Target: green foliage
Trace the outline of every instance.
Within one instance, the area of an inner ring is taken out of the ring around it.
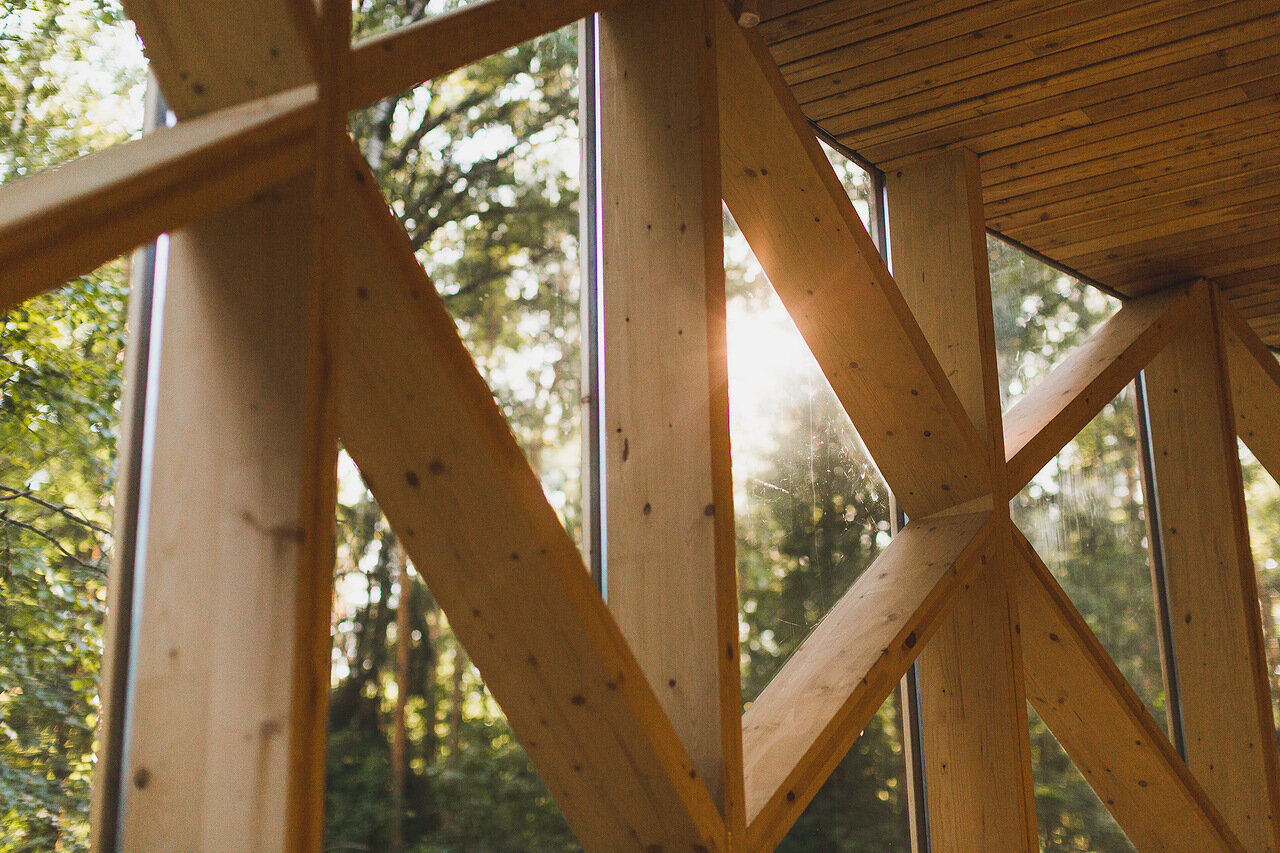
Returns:
[[[125,264],[116,261],[50,295],[31,300],[0,317],[0,851],[87,850],[88,804],[92,769],[105,586],[125,303]],[[8,180],[115,142],[133,130],[140,109],[120,109],[143,77],[136,46],[103,63],[103,47],[132,37],[115,4],[69,0],[26,0],[0,8],[0,136],[0,180]],[[98,106],[115,115],[105,122]]]

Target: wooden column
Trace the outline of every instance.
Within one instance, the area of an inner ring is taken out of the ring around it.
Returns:
[[[975,578],[919,658],[922,735],[932,851],[1038,850],[1020,645],[1013,634],[1018,615],[1010,583],[1008,525],[999,534],[996,563]],[[894,277],[991,455],[995,512],[1008,516],[1008,502],[988,266],[977,158],[972,152],[954,150],[916,161],[886,175]]]
[[[723,244],[713,13],[718,0],[661,0],[655,3],[625,4],[600,15],[602,277],[605,345],[604,384],[606,563],[608,604],[734,835],[742,833],[741,711],[731,469],[729,450]]]
[[[119,849],[255,850],[317,849],[328,677],[328,585],[331,581],[332,495],[336,438],[322,415],[324,358],[309,267],[313,181],[308,173],[170,236],[153,399],[143,449],[151,469],[143,484],[126,730]],[[303,82],[309,74],[291,17],[282,4],[231,2],[210,7],[159,1],[129,4],[167,101],[182,120]],[[98,847],[113,850],[113,839],[99,839]]]
[[[1147,368],[1148,401],[1175,657],[1178,667],[1188,764],[1248,850],[1278,850],[1276,821],[1280,791],[1277,786],[1277,755],[1255,577],[1249,542],[1223,332],[1208,283],[1200,283],[1198,314]]]

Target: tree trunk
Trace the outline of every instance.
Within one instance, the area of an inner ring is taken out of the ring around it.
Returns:
[[[409,683],[409,665],[412,646],[411,625],[412,579],[404,553],[397,544],[392,560],[399,565],[399,592],[396,616],[396,683],[397,691],[393,715],[393,729],[391,749],[391,796],[392,804],[390,853],[404,853],[404,839],[405,786],[407,773],[407,738],[405,714]]]

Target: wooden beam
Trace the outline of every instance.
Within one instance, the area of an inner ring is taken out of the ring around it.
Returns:
[[[1222,319],[1237,434],[1272,477],[1280,481],[1280,368],[1280,364],[1249,324],[1228,301],[1225,293],[1217,292],[1216,297],[1219,315]]]
[[[805,119],[756,31],[740,29],[726,8],[718,16],[718,52],[723,190],[729,209],[893,492],[909,515],[919,517],[987,495],[991,490],[987,451]]]
[[[741,688],[731,460],[729,444],[727,343],[713,14],[720,0],[662,0],[621,5],[600,16],[601,265],[604,333],[608,343],[603,372],[608,604],[713,798],[729,818],[734,837],[743,837]]]
[[[158,366],[146,540],[139,543],[140,590],[137,594],[120,841],[122,849],[300,849],[312,839],[316,812],[298,799],[320,787],[328,662],[320,673],[304,666],[328,640],[328,618],[317,619],[313,598],[331,580],[332,488],[332,435],[324,435],[320,333],[311,310],[316,298],[308,278],[313,184],[304,174],[171,235]],[[305,84],[310,76],[291,15],[280,4],[240,1],[212,4],[128,1],[128,6],[167,101],[183,120]],[[109,850],[114,840],[98,838],[98,845]]]
[[[576,833],[587,850],[724,849],[723,824],[704,785],[531,469],[404,233],[361,161],[356,171],[348,271],[339,306],[341,353],[337,396],[341,438],[393,527]]]
[[[805,640],[743,716],[749,850],[771,850],[780,841],[893,690],[961,592],[976,583],[994,527],[988,512],[918,518],[902,529]]]
[[[1152,360],[1146,372],[1154,463],[1175,657],[1177,661],[1188,764],[1248,850],[1279,850],[1276,821],[1280,811],[1280,780],[1256,584],[1242,492],[1242,482],[1222,334],[1209,285],[1201,282],[1194,289],[1198,307],[1192,323]]]
[[[179,228],[292,178],[311,164],[315,102],[315,88],[306,86],[154,132],[0,187],[0,311],[81,275],[169,230]]]
[[[984,436],[992,467],[996,515],[1004,521],[995,545],[995,565],[959,601],[919,659],[920,715],[932,851],[1038,850],[1021,652],[1012,630],[1018,615],[1010,583],[1008,501],[1011,494],[1007,483],[986,243],[977,157],[970,151],[950,151],[916,161],[886,175],[895,277],[973,421]]]
[[[1028,698],[1133,844],[1140,850],[1244,851],[1243,847],[1162,731],[1025,537],[1019,532],[1014,535],[1022,566],[1015,574]]]
[[[536,37],[560,28],[615,4],[618,0],[483,0],[362,40],[355,45],[352,58],[348,100],[349,109],[361,108]]]
[[[1051,373],[1003,417],[1010,491],[1017,493],[1136,376],[1149,361],[1191,317],[1198,304],[1191,296],[1189,286],[1180,286],[1129,301],[1121,310],[1055,367]]]

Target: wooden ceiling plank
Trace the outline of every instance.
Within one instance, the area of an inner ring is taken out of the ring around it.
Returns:
[[[176,229],[245,200],[261,190],[284,183],[311,165],[315,103],[315,88],[308,86],[182,123],[0,186],[0,311],[86,273],[166,231]]]
[[[1016,197],[997,198],[1006,189],[1006,185],[996,185],[987,189],[986,208],[995,219],[1011,212],[1031,211],[1047,201],[1066,196],[1067,200],[1102,196],[1109,192],[1121,192],[1130,185],[1146,182],[1168,182],[1183,174],[1190,181],[1203,172],[1215,169],[1230,174],[1230,165],[1234,164],[1240,169],[1249,169],[1272,163],[1280,146],[1265,129],[1260,134],[1242,139],[1223,139],[1227,133],[1215,133],[1171,143],[1171,147],[1161,151],[1157,145],[1145,152],[1116,155],[1109,164],[1105,158],[1035,177],[1019,179],[1022,184],[1018,189],[1027,189],[1027,183],[1037,187]],[[1079,173],[1074,181],[1069,177],[1074,170]],[[1143,161],[1144,156],[1162,158]],[[1113,171],[1103,171],[1113,166]]]
[[[1174,139],[1202,130],[1207,126],[1224,126],[1275,114],[1270,96],[1250,98],[1243,85],[1232,82],[1202,94],[1176,99],[1169,97],[1166,86],[1142,93],[1145,104],[1140,109],[1103,120],[1093,120],[1089,125],[1026,142],[995,148],[986,147],[982,156],[984,176],[990,175],[993,183],[1046,168],[1055,168],[1091,160],[1100,149],[1115,153],[1159,141],[1162,132],[1165,139]],[[1235,68],[1266,65],[1264,63],[1249,63]]]
[[[1069,265],[1076,259],[1094,253],[1140,245],[1147,240],[1176,240],[1179,234],[1201,228],[1220,228],[1224,230],[1234,221],[1246,228],[1253,226],[1256,216],[1273,214],[1280,202],[1280,187],[1264,187],[1257,190],[1262,196],[1217,208],[1201,209],[1194,213],[1163,221],[1136,227],[1130,231],[1092,232],[1092,236],[1071,234],[1069,243],[1059,239],[1047,239],[1045,253]]]
[[[1054,370],[1004,416],[1005,440],[1011,494],[1020,491],[1102,408],[1119,394],[1189,318],[1197,304],[1185,286],[1127,301],[1118,313],[1066,357]]]
[[[1274,237],[1274,233],[1258,221],[1243,217],[1228,223],[1218,223],[1162,236],[1119,248],[1113,248],[1074,259],[1072,264],[1083,273],[1094,268],[1111,270],[1109,280],[1125,285],[1124,292],[1135,295],[1149,291],[1148,277],[1162,273],[1179,272],[1179,257],[1192,267],[1199,253],[1224,251]]]
[[[1017,127],[1050,116],[1063,114],[1134,92],[1214,72],[1274,55],[1277,16],[1255,19],[1214,30],[1124,57],[1055,73],[1036,81],[997,92],[983,92],[979,97],[910,115],[900,115],[884,125],[873,126],[856,112],[822,121],[823,127],[873,162],[886,164],[922,151],[976,141],[987,133]]]
[[[757,33],[742,31],[725,11],[718,34],[723,191],[729,209],[883,474],[909,515],[922,516],[990,493],[988,453],[829,163]]]
[[[866,44],[845,45],[782,68],[783,74],[809,115],[825,115],[827,104],[847,104],[847,92],[858,91],[861,105],[884,98],[906,98],[926,90],[929,85],[977,77],[1038,59],[1048,37],[1056,44],[1051,53],[1110,38],[1204,8],[1203,0],[1128,0],[1104,5],[1092,0],[1048,4],[1031,0],[1003,0],[956,16],[962,20],[935,19],[902,34],[899,39],[883,38]],[[878,94],[862,99],[861,92],[870,87]]]
[[[749,850],[771,850],[799,816],[924,647],[959,592],[973,584],[987,560],[986,549],[995,526],[988,512],[915,519],[902,529],[805,640],[743,716]]]
[[[1248,322],[1226,298],[1219,298],[1218,309],[1224,321],[1226,351],[1237,434],[1272,477],[1280,482],[1280,401],[1280,364]]]
[[[712,800],[530,467],[401,228],[361,160],[354,179],[349,266],[337,314],[341,323],[337,397],[341,438],[406,550],[420,571],[565,815],[588,849],[668,849],[723,848],[723,826]]]
[[[1147,195],[1161,201],[1191,200],[1198,194],[1202,198],[1230,189],[1249,177],[1260,181],[1268,179],[1280,164],[1280,145],[1259,151],[1246,159],[1234,161],[1222,158],[1180,175],[1172,172],[1152,177],[1139,178],[1136,174],[1133,180],[1090,195],[1075,195],[1071,187],[1064,187],[1062,192],[1043,194],[1044,203],[1039,207],[1026,206],[1027,199],[1010,213],[992,212],[991,207],[1009,208],[1013,205],[989,205],[988,209],[990,226],[1003,233],[1021,233],[1034,243],[1033,232],[1057,222],[1063,228],[1082,222],[1081,214],[1091,207],[1124,217],[1123,208]]]
[[[1231,0],[1223,5],[1109,37],[1100,41],[1044,56],[1030,56],[1015,64],[988,69],[969,77],[962,68],[944,68],[945,76],[926,71],[848,91],[805,105],[806,113],[824,124],[830,132],[840,135],[850,130],[851,121],[867,129],[883,125],[893,129],[894,136],[902,136],[899,117],[943,111],[964,118],[992,111],[985,98],[994,92],[1006,94],[1031,88],[1042,98],[1118,76],[1116,72],[1129,73],[1158,68],[1175,60],[1235,45],[1248,36],[1242,25],[1259,17],[1257,5],[1249,0]]]
[[[348,89],[348,104],[351,109],[369,106],[382,99],[574,22],[613,4],[615,0],[481,0],[362,40],[354,46],[351,62],[351,79]]]
[[[1245,851],[1243,847],[1089,627],[1021,532],[1014,533],[1023,566],[1016,573],[1020,620],[1020,636],[1026,663],[1027,697],[1130,840],[1139,850]]]
[[[853,11],[846,0],[831,0],[791,14],[762,22],[759,29],[780,65],[820,53],[853,41],[878,43],[883,38],[908,31],[916,25],[985,3],[987,0],[881,0],[858,5]]]
[[[1147,190],[1146,196],[1107,204],[1101,201],[1089,212],[1078,212],[1013,228],[993,224],[997,229],[1052,256],[1059,247],[1078,244],[1111,229],[1111,223],[1123,222],[1131,237],[1142,239],[1146,234],[1169,233],[1190,216],[1208,220],[1219,213],[1275,197],[1278,188],[1276,179],[1280,172],[1280,166],[1273,164],[1262,168],[1240,170],[1235,174],[1200,184],[1193,177],[1183,186],[1164,191],[1145,183],[1138,183],[1136,187]]]

